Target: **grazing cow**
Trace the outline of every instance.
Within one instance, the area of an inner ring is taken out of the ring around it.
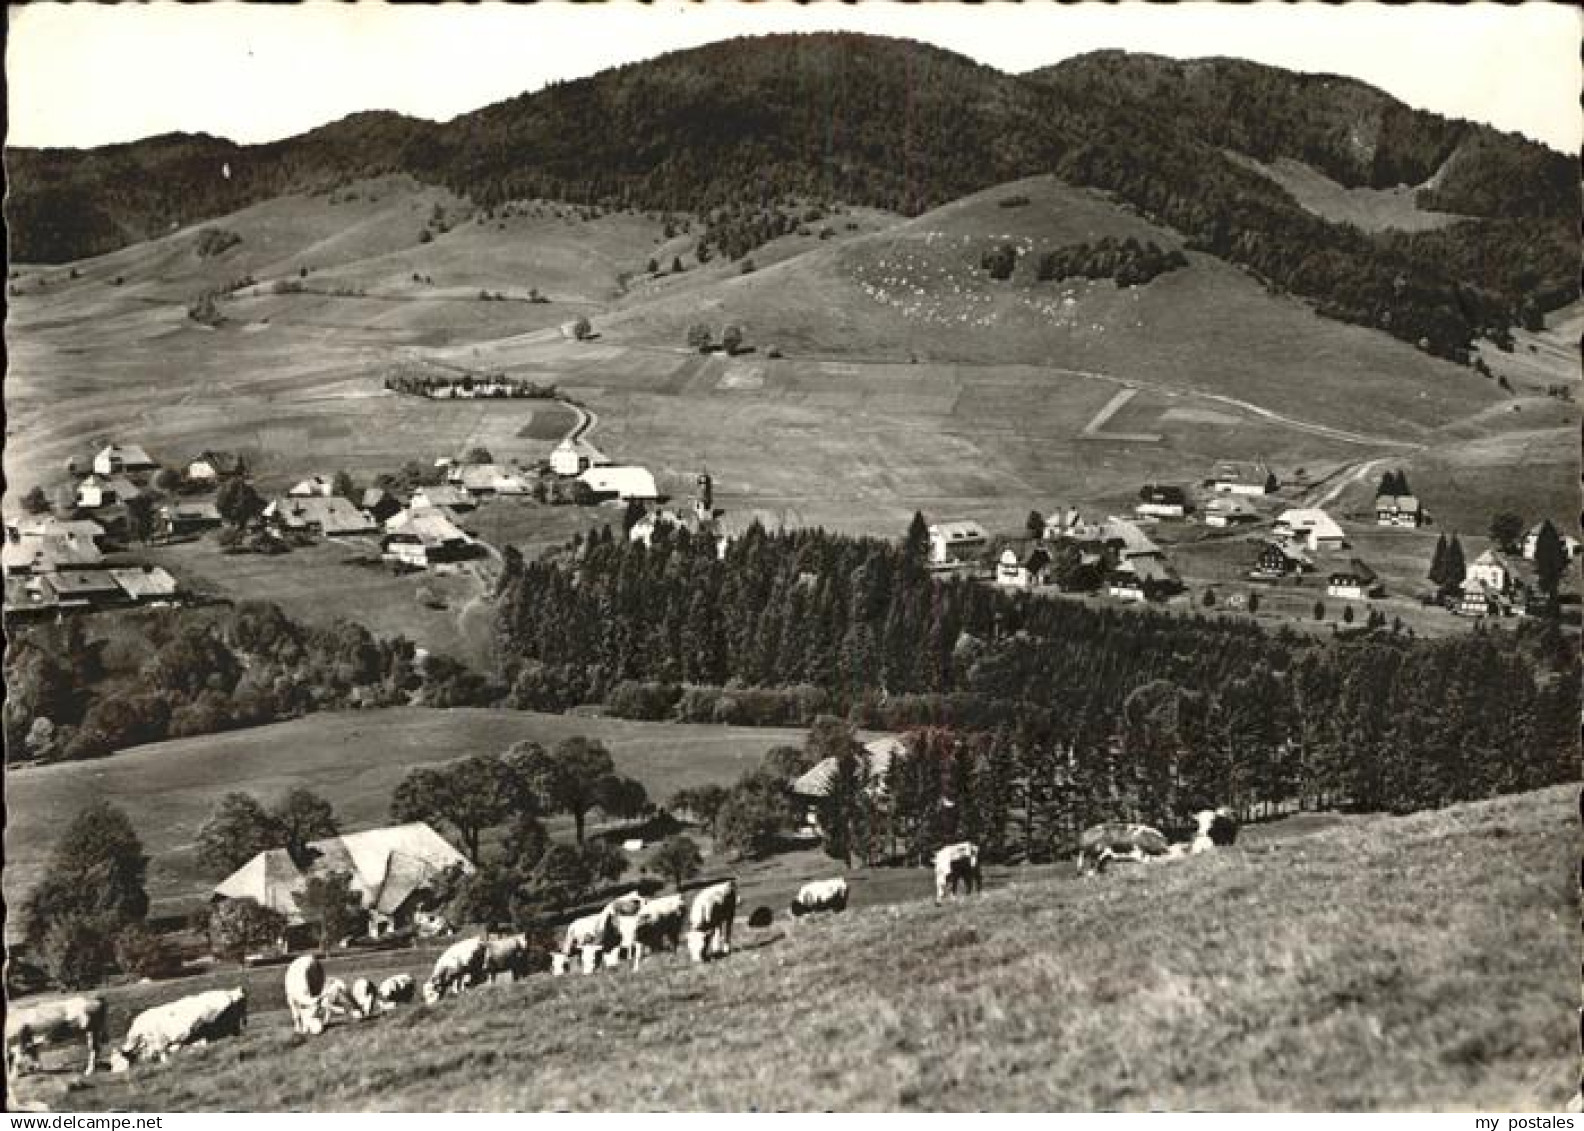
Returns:
[[[486,942],[480,938],[470,938],[454,944],[441,954],[423,988],[423,997],[427,1004],[434,1004],[447,994],[458,994],[464,989],[478,985],[484,978],[484,968],[487,952]]]
[[[1081,834],[1077,864],[1080,875],[1086,875],[1106,870],[1112,863],[1123,861],[1141,861],[1171,856],[1171,847],[1163,834],[1151,826],[1121,822],[1107,822],[1088,828]]]
[[[411,974],[401,973],[385,979],[377,987],[378,998],[381,1004],[386,1006],[411,1002],[414,998],[416,991],[416,982]]]
[[[134,1019],[120,1048],[111,1056],[112,1071],[125,1072],[135,1063],[152,1059],[166,1060],[172,1052],[185,1047],[204,1047],[211,1040],[226,1036],[239,1036],[245,1027],[247,1010],[245,988],[207,991],[145,1010]]]
[[[364,1019],[376,1016],[381,1012],[381,1001],[375,984],[365,976],[355,979],[350,988],[350,997],[355,1009],[356,1015]]]
[[[686,917],[686,909],[683,896],[678,894],[644,902],[634,914],[618,916],[617,923],[623,952],[631,955],[634,970],[639,969],[643,956],[652,951],[662,949],[676,950],[679,946]]]
[[[294,1031],[306,1035],[317,1035],[323,1031],[327,1017],[324,1001],[326,981],[322,964],[315,955],[303,955],[293,960],[284,974],[284,991]]]
[[[96,1067],[100,1049],[107,1044],[105,1000],[97,996],[76,996],[30,1005],[14,1005],[8,1010],[5,1023],[5,1043],[9,1072],[18,1075],[25,1069],[37,1070],[40,1066],[36,1051],[42,1045],[73,1040],[81,1036],[86,1042],[88,1054],[84,1075],[91,1075]]]
[[[1238,822],[1226,808],[1203,810],[1195,814],[1197,828],[1188,850],[1191,854],[1197,854],[1220,847],[1228,847],[1235,844],[1239,830]]]
[[[845,910],[849,896],[849,887],[845,878],[836,878],[804,884],[790,904],[789,912],[796,919],[806,915],[825,912],[837,913]]]
[[[574,920],[568,927],[560,952],[568,957],[581,952],[585,946],[596,946],[603,950],[616,944],[619,936],[614,922],[613,904],[597,912]]]
[[[510,974],[513,982],[528,975],[533,960],[526,933],[487,941],[483,970],[485,978],[493,983],[499,974]]]
[[[694,961],[701,962],[711,957],[724,957],[730,955],[732,928],[737,906],[737,886],[735,880],[728,880],[704,888],[696,894],[688,914],[688,949]]]
[[[934,858],[936,895],[935,900],[938,905],[948,894],[955,895],[960,883],[968,895],[983,888],[978,846],[970,842],[961,842],[938,849]]]

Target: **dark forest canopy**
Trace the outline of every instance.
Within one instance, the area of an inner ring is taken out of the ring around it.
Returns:
[[[483,207],[533,197],[709,217],[701,239],[737,259],[784,228],[786,202],[797,199],[879,206],[912,216],[973,191],[1040,172],[1113,193],[1154,220],[1174,226],[1198,248],[1253,269],[1270,283],[1315,300],[1325,314],[1382,329],[1447,357],[1460,357],[1475,335],[1524,320],[1526,305],[1550,310],[1576,293],[1575,237],[1580,202],[1573,161],[1537,143],[1410,108],[1362,83],[1224,59],[1183,62],[1112,52],[1083,56],[1029,75],[1013,77],[944,50],[912,42],[847,33],[734,39],[562,83],[438,124],[387,113],[360,114],[288,140],[247,147],[202,135],[172,135],[88,151],[8,149],[13,259],[57,263],[99,253],[288,192],[330,188],[366,176],[400,171],[449,188]],[[1274,182],[1238,165],[1228,151],[1266,160],[1282,155],[1306,162],[1345,185],[1422,185],[1421,205],[1471,218],[1435,233],[1370,235],[1310,214]]]
[[[498,626],[515,705],[549,710],[602,699],[619,713],[738,722],[759,711],[782,714],[765,721],[805,723],[820,710],[844,713],[857,725],[887,729],[942,725],[964,736],[1000,734],[999,742],[1051,761],[1049,773],[1092,777],[1084,787],[1107,804],[1158,819],[1212,803],[1282,806],[1295,800],[1405,810],[1552,784],[1576,775],[1579,668],[1575,650],[1553,622],[1429,641],[1383,629],[1328,639],[1267,631],[1247,619],[1190,617],[1036,598],[930,574],[919,520],[903,545],[805,530],[770,534],[756,525],[718,558],[713,538],[666,531],[648,547],[603,532],[536,563],[510,557],[501,590]]]

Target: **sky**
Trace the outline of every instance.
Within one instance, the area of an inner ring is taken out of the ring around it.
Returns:
[[[1092,50],[1116,48],[1181,57],[1232,55],[1292,69],[1357,76],[1415,107],[1488,123],[1576,153],[1584,136],[1579,103],[1583,18],[1569,5],[1551,3],[1387,6],[1370,3],[1153,4],[951,3],[904,4],[717,0],[573,5],[566,3],[396,6],[323,0],[280,6],[231,2],[191,5],[154,1],[121,5],[40,3],[8,7],[9,145],[86,147],[175,131],[204,132],[250,143],[283,138],[362,110],[391,110],[439,121],[546,85],[670,51],[742,35],[840,29],[924,40],[1014,74]]]

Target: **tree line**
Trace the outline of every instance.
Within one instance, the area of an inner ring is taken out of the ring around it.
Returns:
[[[316,628],[294,621],[270,602],[244,601],[218,614],[211,610],[160,611],[159,615],[131,615],[91,628],[75,617],[58,624],[15,625],[4,665],[8,691],[3,713],[5,743],[10,754],[48,761],[98,757],[132,745],[268,723],[319,710],[353,706],[478,704],[497,698],[499,689],[453,660],[434,654],[420,660],[410,640],[377,638],[361,625],[341,619]]]
[[[677,530],[644,545],[597,534],[539,562],[509,561],[502,583],[498,624],[512,700],[541,707],[613,699],[645,717],[676,717],[679,705],[762,699],[802,723],[815,711],[842,715],[859,725],[1009,735],[1028,749],[1061,749],[1085,765],[1108,808],[1156,816],[1212,801],[1241,807],[1350,804],[1371,808],[1415,808],[1560,781],[1575,770],[1578,660],[1555,621],[1525,622],[1515,631],[1480,631],[1432,642],[1378,623],[1329,639],[1266,630],[1246,620],[1098,608],[932,577],[926,567],[927,534],[918,518],[902,545],[807,530],[771,533],[755,526],[718,558],[712,541]]]

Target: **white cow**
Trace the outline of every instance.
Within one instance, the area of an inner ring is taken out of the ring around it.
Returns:
[[[203,1047],[211,1040],[226,1036],[239,1036],[246,1025],[246,990],[240,987],[234,989],[207,991],[145,1010],[134,1019],[120,1048],[111,1056],[112,1071],[125,1072],[135,1063],[151,1059],[166,1060],[172,1052],[185,1047]]]
[[[411,974],[401,973],[385,979],[376,988],[381,1005],[391,1005],[412,1002],[416,991],[416,982]]]
[[[80,1036],[86,1041],[88,1055],[84,1075],[91,1075],[96,1067],[100,1049],[107,1044],[106,1011],[103,997],[84,995],[26,1005],[12,1005],[7,1012],[5,1024],[5,1042],[9,1073],[20,1075],[24,1069],[37,1070],[40,1066],[36,1050],[42,1045],[74,1040]]]
[[[735,880],[727,880],[704,888],[696,894],[688,913],[688,950],[694,962],[701,962],[711,957],[724,957],[730,955],[732,928],[737,906],[737,886]]]
[[[934,856],[936,903],[941,903],[949,894],[956,895],[960,883],[969,895],[982,888],[982,875],[980,866],[978,845],[968,842],[960,842],[940,848]]]
[[[447,994],[458,994],[464,989],[478,985],[483,979],[487,948],[482,938],[471,938],[453,944],[437,960],[430,976],[423,986],[423,996],[426,1003],[434,1004]]]
[[[323,966],[317,957],[311,954],[298,957],[291,962],[284,975],[284,992],[294,1031],[306,1035],[316,1035],[323,1032],[327,1018],[324,1000],[326,981]]]
[[[584,947],[595,946],[604,949],[615,944],[619,937],[614,922],[613,904],[598,912],[576,919],[568,926],[561,949],[562,954],[568,956],[580,953]]]
[[[838,913],[846,908],[849,896],[849,887],[845,878],[838,877],[830,879],[810,882],[802,886],[788,909],[795,919],[809,914],[823,912]]]
[[[644,902],[632,915],[619,915],[616,920],[623,952],[631,955],[634,971],[639,968],[643,958],[652,951],[663,949],[675,950],[679,947],[686,916],[686,908],[683,895],[678,894]]]

